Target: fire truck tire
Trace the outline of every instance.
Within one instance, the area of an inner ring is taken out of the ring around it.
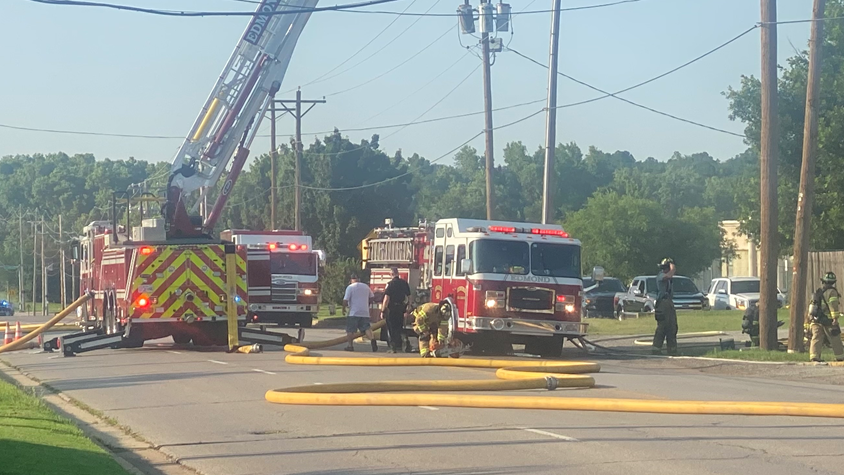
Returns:
[[[171,336],[176,344],[189,344],[191,341],[191,337],[189,334],[181,333],[175,333]]]
[[[525,352],[547,358],[553,358],[560,357],[562,353],[564,338],[561,336],[555,336],[553,337],[535,337],[528,342],[525,346]]]

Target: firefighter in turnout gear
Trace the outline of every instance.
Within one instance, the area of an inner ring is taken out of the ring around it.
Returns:
[[[840,316],[840,295],[835,286],[837,280],[834,272],[827,272],[822,279],[822,287],[816,290],[810,303],[808,316],[809,332],[811,336],[810,357],[812,362],[822,362],[821,355],[825,337],[830,342],[836,361],[844,361],[844,346],[841,339],[841,332],[838,320]]]
[[[444,303],[426,303],[416,308],[412,313],[414,319],[413,328],[418,337],[420,355],[424,358],[437,356],[437,350],[445,347],[448,333],[448,319],[451,311],[448,304]]]
[[[670,258],[664,258],[659,265],[660,271],[656,277],[656,283],[658,292],[655,305],[654,313],[657,326],[654,336],[652,350],[652,354],[662,354],[662,345],[666,343],[668,355],[677,355],[677,335],[678,331],[677,316],[673,301],[673,277],[676,271],[674,261]]]

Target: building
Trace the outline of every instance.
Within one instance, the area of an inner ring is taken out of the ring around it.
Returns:
[[[719,223],[725,240],[725,247],[730,248],[732,252],[713,262],[712,266],[694,277],[694,281],[703,291],[707,290],[712,279],[720,277],[743,277],[748,276],[759,277],[761,269],[759,246],[751,237],[740,232],[740,222],[736,220],[724,220]],[[778,259],[777,277],[778,287],[782,292],[787,294],[792,277],[791,266],[791,257]]]

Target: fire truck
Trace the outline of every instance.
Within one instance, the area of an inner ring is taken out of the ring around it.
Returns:
[[[560,356],[564,339],[577,339],[585,337],[587,324],[581,321],[582,289],[580,254],[581,244],[556,225],[450,218],[430,223],[422,222],[417,227],[395,228],[388,219],[385,227],[372,230],[361,244],[363,266],[370,270],[371,286],[379,299],[390,277],[390,268],[397,267],[401,276],[411,285],[413,305],[451,299],[457,306],[456,334],[461,341],[474,347],[497,347],[501,345],[524,344],[526,352],[543,356]]]
[[[285,230],[275,231],[226,230],[221,233],[222,238],[246,248],[247,264],[247,283],[248,321],[252,323],[274,323],[280,325],[298,325],[302,328],[311,328],[314,317],[319,309],[319,265],[322,260],[322,252],[313,249],[312,238],[299,231]]]
[[[235,313],[242,326],[246,321],[246,276],[247,248],[213,236],[214,229],[249,154],[251,145],[273,97],[280,87],[298,39],[318,0],[262,0],[173,160],[166,188],[161,196],[144,194],[141,186],[113,195],[111,221],[92,222],[79,240],[81,292],[93,292],[95,298],[78,314],[88,331],[63,338],[65,355],[111,346],[140,346],[146,340],[171,336],[178,342],[192,341],[200,345],[226,343],[228,315]],[[206,209],[210,189],[219,191],[212,208]],[[155,219],[149,207],[158,206],[163,217]]]

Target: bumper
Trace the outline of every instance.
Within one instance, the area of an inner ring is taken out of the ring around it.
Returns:
[[[319,306],[315,304],[250,304],[248,309],[252,312],[260,313],[264,314],[276,312],[287,313],[317,313]]]
[[[565,336],[585,336],[588,323],[578,322],[536,320],[484,317],[458,317],[457,332],[474,333],[481,331],[492,331],[517,335],[548,336],[560,335]]]

